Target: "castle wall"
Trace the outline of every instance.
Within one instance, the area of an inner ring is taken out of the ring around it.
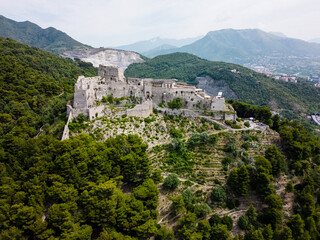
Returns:
[[[67,106],[68,119],[66,125],[65,125],[61,140],[65,140],[69,139],[69,133],[70,131],[68,126],[73,117],[72,112],[72,108],[70,111],[70,108]],[[69,112],[68,109],[68,107],[69,108]]]
[[[74,98],[73,107],[76,108],[84,108],[88,107],[87,98],[86,90],[76,90],[74,93]]]
[[[214,98],[216,99],[212,99],[211,110],[216,111],[226,111],[226,107],[224,98]]]
[[[128,109],[127,112],[127,116],[143,117],[145,118],[151,115],[153,111],[152,101],[148,100],[140,104],[136,105],[133,109]]]
[[[98,75],[108,80],[116,81],[116,82],[120,81],[124,81],[125,77],[124,76],[123,70],[122,72],[119,68],[111,66],[105,66],[99,65]]]
[[[93,107],[88,109],[88,111],[89,119],[92,120],[106,115],[111,114],[111,110],[110,109],[106,109],[104,105],[100,105],[102,106]]]

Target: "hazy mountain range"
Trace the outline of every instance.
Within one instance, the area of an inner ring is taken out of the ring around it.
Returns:
[[[267,67],[272,72],[281,72],[289,74],[297,74],[301,76],[320,75],[320,71],[318,67],[320,64],[320,44],[286,37],[284,34],[276,32],[267,33],[258,29],[246,29],[242,30],[228,29],[208,32],[205,36],[201,37],[181,39],[172,39],[156,38],[116,47],[118,49],[136,52],[145,56],[150,57],[177,52],[186,52],[208,60],[222,61],[240,64],[248,67],[261,66]],[[85,61],[91,61],[94,54],[105,49],[101,48],[92,48],[75,40],[66,34],[53,28],[43,29],[37,25],[28,21],[24,22],[15,22],[0,15],[0,36],[11,38],[20,42],[62,55],[70,57],[79,57]],[[95,66],[101,59],[101,54],[98,54],[99,58],[95,62]],[[137,58],[135,55],[129,59]],[[116,59],[115,63],[122,60]],[[82,57],[84,51],[86,56]],[[122,54],[116,54],[117,57]],[[312,41],[316,42],[317,38]]]
[[[133,44],[119,46],[117,47],[113,47],[116,49],[120,49],[130,51],[134,51],[144,55],[147,56],[149,51],[153,51],[158,50],[158,51],[178,48],[192,43],[202,38],[204,36],[199,36],[199,37],[180,39],[174,39],[158,38],[160,37],[149,39],[151,40],[146,40],[133,43]]]
[[[269,33],[256,29],[235,30],[233,29],[223,29],[225,30],[212,31],[202,38],[192,43],[179,48],[163,49],[153,53],[154,56],[176,52],[187,52],[209,60],[214,60],[241,63],[245,63],[254,58],[267,56],[276,58],[293,56],[298,57],[315,57],[320,56],[320,45],[315,43],[311,43],[301,40],[285,37],[286,36],[273,33]]]
[[[317,38],[309,40],[309,42],[318,43],[320,44],[320,38]]]

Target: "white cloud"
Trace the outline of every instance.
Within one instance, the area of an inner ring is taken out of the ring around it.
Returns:
[[[320,37],[320,1],[316,0],[244,0],[240,1],[234,0],[130,0],[53,0],[0,0],[0,14],[18,21],[27,20],[34,22],[43,27],[52,26],[67,33],[74,38],[84,43],[96,46],[115,46],[158,36],[163,37],[177,38],[192,37],[205,34],[209,31],[225,28],[260,28],[266,31],[277,31],[282,32],[289,36],[305,39]]]

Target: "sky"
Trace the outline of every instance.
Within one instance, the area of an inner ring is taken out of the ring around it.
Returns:
[[[80,42],[96,47],[105,47],[118,46],[157,37],[178,39],[201,36],[208,32],[227,28],[240,29],[257,28],[269,32],[281,32],[290,37],[308,40],[320,37],[320,0],[314,0],[0,0],[0,14],[16,21],[24,21],[28,20],[44,28],[53,27],[62,31]]]

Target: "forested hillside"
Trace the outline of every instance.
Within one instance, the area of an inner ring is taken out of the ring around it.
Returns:
[[[33,23],[28,21],[22,22],[17,22],[0,15],[0,37],[4,37],[13,39],[22,43],[37,47],[44,50],[52,52],[58,54],[62,53],[66,51],[84,49],[90,47],[79,42],[75,40],[63,32],[51,27],[44,29]]]
[[[320,104],[318,100],[320,96],[320,89],[314,87],[310,84],[304,83],[295,84],[291,83],[286,83],[271,79],[262,74],[257,73],[247,68],[237,65],[228,63],[208,61],[186,53],[173,53],[156,57],[143,63],[133,64],[129,66],[125,73],[129,77],[162,78],[175,78],[180,81],[184,81],[189,83],[196,84],[195,79],[198,76],[203,76],[208,75],[214,80],[224,80],[235,93],[241,101],[257,105],[264,105],[269,107],[273,110],[280,112],[286,117],[293,118],[298,118],[302,114],[320,111]],[[236,72],[231,72],[231,70],[236,70]]]
[[[64,59],[38,49],[24,45],[8,39],[0,38],[0,239],[18,240],[22,239],[145,240],[149,239],[164,240],[319,240],[320,218],[320,141],[300,124],[297,120],[291,121],[272,115],[268,108],[232,100],[228,101],[237,112],[239,118],[234,121],[222,121],[218,124],[206,120],[205,116],[199,117],[198,124],[182,116],[173,116],[157,110],[148,118],[134,118],[135,124],[145,122],[143,132],[150,137],[154,137],[148,126],[154,123],[156,133],[166,131],[172,139],[150,149],[136,134],[112,136],[106,139],[97,138],[101,130],[88,134],[78,134],[65,141],[57,140],[65,123],[65,104],[72,96],[74,84],[78,75],[96,76],[98,71],[89,64],[76,60]],[[299,104],[309,108],[308,100],[316,102],[311,95],[316,93],[307,85],[288,85],[276,82],[240,66],[205,61],[191,55],[177,54],[151,60],[144,64],[137,64],[127,71],[138,75],[162,78],[173,77],[194,83],[194,77],[205,74],[215,79],[224,78],[237,93],[239,97],[247,95],[257,98],[252,100],[262,105],[274,98],[284,107],[285,96],[292,105],[295,98],[301,98]],[[122,115],[108,122],[102,117],[97,120],[107,122],[109,129],[114,130],[116,125],[129,125],[129,117]],[[79,115],[72,124],[85,126],[93,123],[83,115]],[[244,119],[253,116],[261,121],[262,127],[250,128],[250,122]],[[160,115],[164,118],[161,122],[167,129],[154,122]],[[299,91],[303,91],[310,96],[301,97]],[[257,86],[266,88],[255,93]],[[231,126],[226,130],[219,127],[225,125]],[[302,86],[302,90],[295,89],[295,86]]]
[[[0,142],[7,136],[18,136],[26,139],[37,135],[41,128],[45,132],[52,131],[49,133],[59,137],[64,126],[65,116],[66,102],[72,98],[74,84],[79,75],[96,76],[98,71],[89,63],[85,63],[78,60],[65,59],[39,49],[22,44],[10,39],[0,38]]]

